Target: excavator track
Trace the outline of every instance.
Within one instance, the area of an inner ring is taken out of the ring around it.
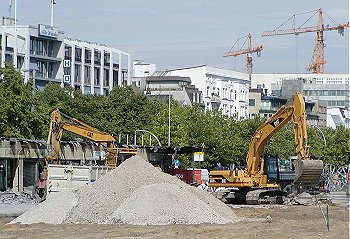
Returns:
[[[319,160],[297,160],[294,162],[295,170],[295,175],[294,184],[299,185],[308,185],[313,186],[317,184],[319,180],[322,173],[323,167],[323,161]]]
[[[258,190],[254,190],[247,192],[246,197],[246,203],[251,205],[266,204],[282,204],[283,202],[283,198],[287,193],[281,190],[277,189],[273,190],[274,189],[256,189]]]

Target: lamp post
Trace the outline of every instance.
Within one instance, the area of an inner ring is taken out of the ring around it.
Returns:
[[[318,126],[314,125],[311,127],[313,127],[320,131],[320,132],[322,136],[324,141],[324,145],[327,146],[326,143],[326,141],[324,133],[322,131]]]
[[[159,146],[161,146],[161,144],[159,140],[156,135],[155,135],[151,132],[147,130],[135,130],[135,134],[134,143],[136,146],[136,132],[144,132],[148,133],[152,136],[157,140]]]
[[[171,106],[170,102],[171,104],[170,99],[170,91],[169,89],[168,99],[169,97],[168,102],[168,146],[172,145],[171,144],[171,138],[170,140],[171,136]]]

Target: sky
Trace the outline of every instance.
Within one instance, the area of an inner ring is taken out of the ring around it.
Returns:
[[[172,69],[207,64],[211,66],[242,72],[246,72],[246,55],[234,57],[223,57],[223,54],[231,49],[237,39],[251,34],[256,45],[263,45],[263,50],[260,57],[253,53],[253,73],[306,73],[305,69],[311,60],[316,39],[316,33],[305,33],[297,36],[293,35],[261,37],[262,32],[274,30],[296,13],[295,23],[297,27],[303,24],[314,13],[300,14],[321,8],[339,24],[343,24],[349,22],[349,0],[295,0],[291,1],[275,0],[253,0],[249,1],[235,0],[129,0],[55,0],[54,11],[54,25],[65,32],[64,36],[103,44],[130,53],[133,60],[142,60],[147,63],[155,63],[158,70]],[[349,28],[342,37],[335,31],[324,32],[325,47],[325,73],[349,74]],[[51,0],[17,0],[17,17],[19,25],[51,24]],[[9,16],[9,0],[0,0],[0,16]],[[317,14],[307,22],[302,26],[317,26]],[[279,29],[287,29],[292,27],[291,20]],[[325,17],[325,25],[334,26],[333,22]],[[237,47],[246,48],[243,39]]]

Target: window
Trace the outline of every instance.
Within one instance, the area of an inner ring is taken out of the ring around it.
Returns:
[[[108,69],[104,69],[104,77],[103,86],[109,86],[109,70]]]
[[[94,50],[94,62],[96,65],[100,65],[101,63],[101,52],[97,50]]]
[[[80,83],[81,83],[81,66],[77,64],[75,66],[75,82]]]
[[[37,41],[38,51],[38,55],[43,55],[43,42],[41,41]]]
[[[54,78],[53,72],[54,66],[53,68],[53,64],[54,63],[50,62],[48,64],[48,78]]]
[[[84,75],[85,75],[84,79],[84,83],[87,84],[91,84],[91,67],[89,66],[85,66],[84,71]]]
[[[67,60],[71,59],[72,55],[72,48],[70,46],[66,45],[65,46],[65,59]]]
[[[37,49],[36,44],[36,43],[35,39],[31,39],[30,42],[30,54],[36,54]]]
[[[96,85],[100,85],[100,69],[95,67],[94,70],[94,84]]]
[[[110,62],[110,54],[108,53],[104,53],[104,66],[109,66]]]
[[[76,46],[75,51],[75,61],[80,62],[81,62],[82,58],[81,60],[82,54],[82,49],[81,48],[77,48]]]
[[[50,41],[48,43],[48,56],[50,57],[54,57],[54,43]]]
[[[91,50],[87,49],[85,49],[85,63],[91,63]]]
[[[255,99],[249,99],[249,106],[255,106]]]

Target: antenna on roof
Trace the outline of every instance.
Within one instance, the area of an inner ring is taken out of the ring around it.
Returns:
[[[9,14],[9,18],[11,18],[12,8],[12,0],[9,0],[9,9],[8,7]]]

